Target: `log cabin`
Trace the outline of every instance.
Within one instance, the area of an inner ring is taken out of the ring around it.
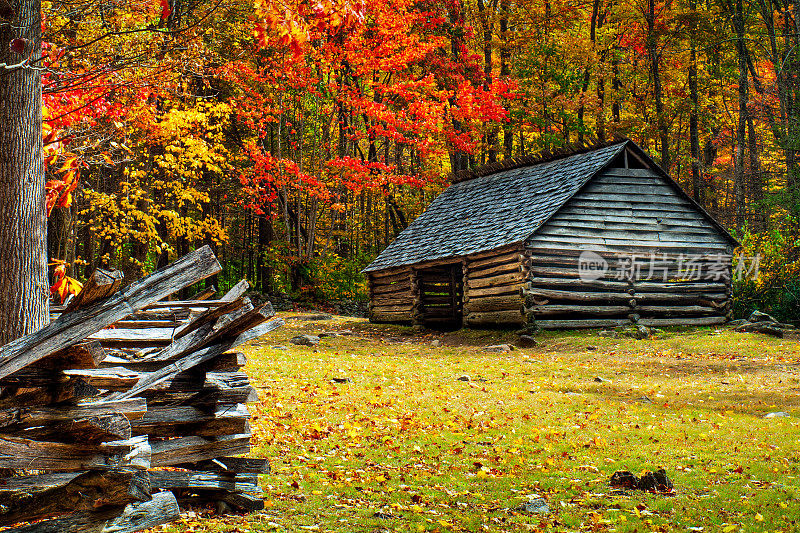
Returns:
[[[363,271],[368,276],[371,322],[409,324],[442,329],[466,327],[519,327],[527,330],[606,327],[636,324],[651,326],[723,324],[730,314],[732,287],[732,256],[738,242],[651,159],[638,145],[628,139],[552,154],[514,159],[453,176],[453,183]]]

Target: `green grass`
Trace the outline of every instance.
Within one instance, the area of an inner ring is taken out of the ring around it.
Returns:
[[[268,509],[249,516],[187,521],[164,528],[169,531],[324,531],[347,532],[426,531],[685,531],[702,526],[703,531],[800,531],[800,346],[797,341],[708,329],[667,331],[660,338],[642,341],[598,337],[595,332],[541,333],[538,347],[497,354],[482,351],[482,346],[515,339],[511,332],[468,331],[440,334],[338,319],[325,322],[290,321],[283,329],[245,349],[249,359],[247,370],[259,390],[261,402],[251,407],[255,455],[271,458],[274,472],[262,478]],[[677,488],[674,497],[642,493],[614,494],[607,481],[619,468],[638,472],[664,467]],[[351,329],[355,335],[323,339],[317,349],[288,345],[288,339],[299,333],[315,333],[325,329]],[[528,515],[510,510],[531,492],[545,496],[553,512],[547,515]],[[769,411],[788,411],[792,418],[762,419]],[[351,383],[334,383],[333,377],[350,377]]]

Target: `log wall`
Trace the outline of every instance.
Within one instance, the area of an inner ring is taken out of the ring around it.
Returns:
[[[520,295],[521,288],[525,282],[527,274],[522,247],[516,245],[466,257],[464,264],[464,279],[463,283],[464,297],[463,309],[465,326],[476,327],[484,327],[519,326],[526,321],[522,299]]]
[[[596,178],[576,195],[527,241],[525,253],[528,275],[522,288],[528,322],[542,328],[608,327],[636,322],[645,325],[710,325],[724,322],[730,309],[731,283],[731,251],[729,242],[690,202],[678,194],[670,184],[651,170],[612,168]],[[584,252],[595,252],[605,263],[605,270],[595,278],[580,270]]]
[[[372,272],[368,276],[370,298],[369,315],[371,321],[379,323],[410,323],[412,319],[412,310],[414,299],[412,292],[412,273],[410,268],[405,267]]]

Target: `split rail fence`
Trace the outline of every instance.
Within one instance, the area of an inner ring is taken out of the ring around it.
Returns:
[[[210,248],[204,247],[122,289],[121,272],[96,270],[79,293],[45,328],[0,347],[0,526],[14,533],[33,533],[95,531],[122,533],[140,530],[177,519],[181,505],[215,503],[220,511],[263,509],[257,475],[270,472],[268,460],[238,457],[251,451],[248,404],[258,397],[242,367],[246,360],[235,348],[281,326],[269,303],[257,308],[243,295],[248,286],[244,280],[218,300],[165,301],[168,296],[222,270]],[[209,291],[197,298],[209,298]]]

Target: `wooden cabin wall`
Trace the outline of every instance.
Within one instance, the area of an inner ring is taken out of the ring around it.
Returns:
[[[525,253],[529,273],[523,288],[528,323],[544,328],[609,327],[633,322],[651,326],[720,324],[725,321],[731,305],[731,250],[728,241],[689,201],[682,197],[662,178],[650,170],[612,168],[592,180],[527,241]],[[598,280],[583,280],[579,274],[579,256],[584,251],[595,251],[608,262],[608,270]],[[698,258],[694,264],[703,269],[704,279],[689,279],[685,270],[690,256]],[[631,266],[642,269],[640,278],[648,277],[652,263],[654,279],[630,279]]]
[[[463,307],[464,325],[474,327],[521,326],[526,319],[520,290],[527,277],[522,246],[517,245],[470,256],[464,261],[464,302]]]
[[[412,319],[412,307],[414,301],[412,291],[411,268],[403,267],[372,272],[368,274],[370,300],[369,311],[369,317],[372,322],[383,323],[410,323]]]

